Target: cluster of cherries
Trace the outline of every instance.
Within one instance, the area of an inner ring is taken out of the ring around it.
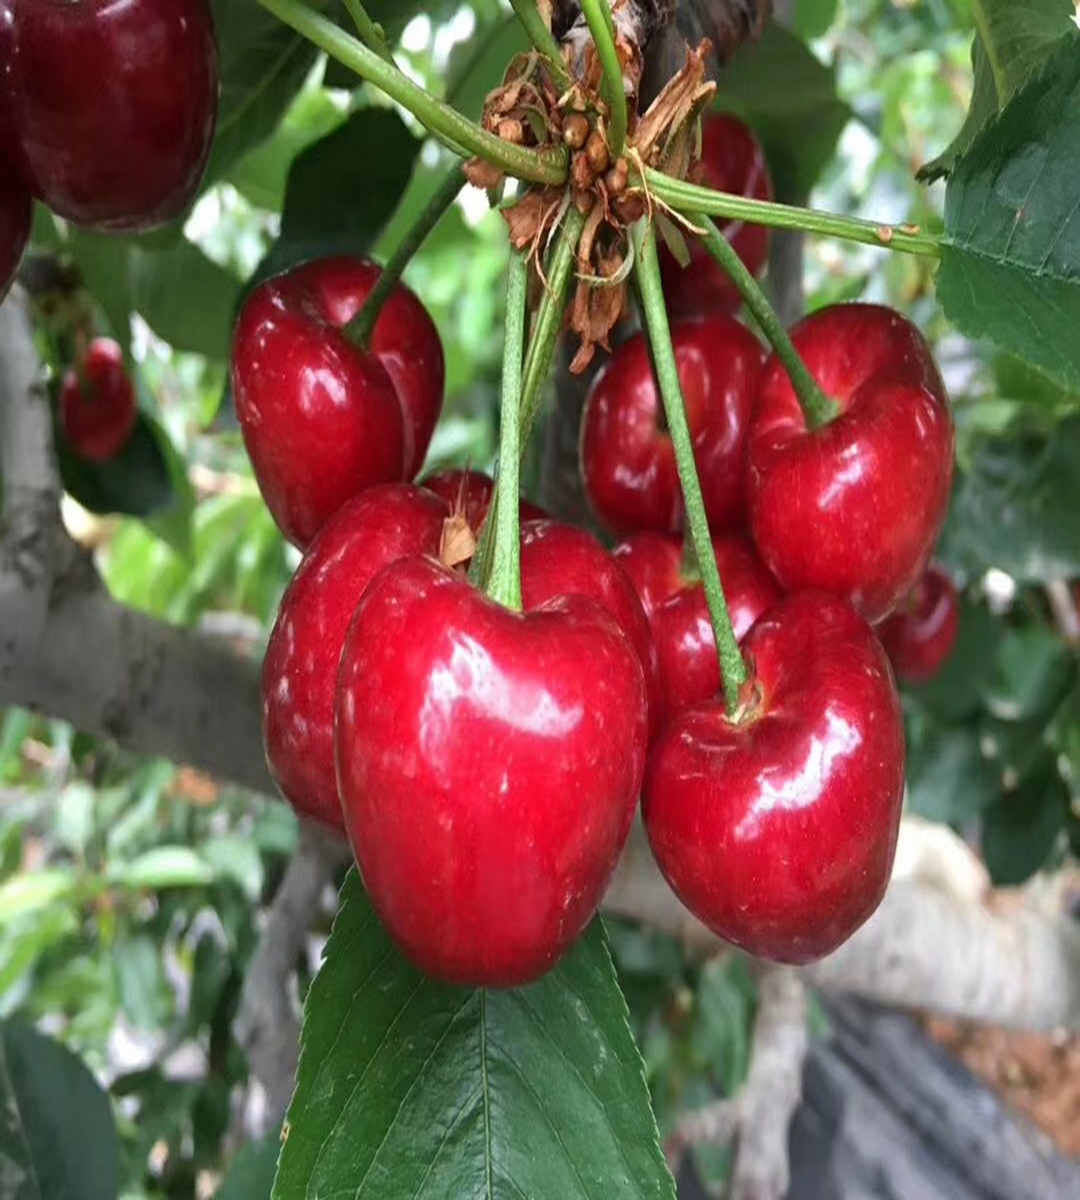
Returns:
[[[215,34],[208,0],[70,0],[0,0],[0,299],[9,288],[30,238],[34,198],[76,227],[111,235],[142,233],[179,217],[193,201],[207,165],[216,122],[219,86]],[[74,453],[97,461],[115,456],[127,441],[136,422],[135,394],[116,343],[102,339],[85,343],[62,387],[60,411],[64,433]]]
[[[264,736],[272,776],[296,810],[348,835],[376,910],[406,953],[430,974],[455,983],[506,987],[536,979],[559,959],[598,909],[640,803],[659,868],[686,905],[716,933],[756,954],[797,963],[825,954],[847,938],[879,903],[891,870],[904,784],[903,717],[884,641],[913,676],[936,670],[955,631],[955,597],[944,577],[926,570],[950,496],[954,435],[947,396],[924,339],[901,315],[877,306],[844,305],[813,314],[791,331],[794,344],[833,405],[833,419],[811,428],[785,370],[732,315],[739,299],[714,262],[694,250],[689,267],[664,265],[673,339],[716,558],[749,676],[733,712],[724,705],[718,653],[696,562],[681,540],[686,519],[671,440],[663,426],[647,347],[639,335],[622,344],[592,385],[581,435],[583,481],[599,522],[622,542],[611,552],[590,534],[520,503],[521,612],[493,601],[466,573],[494,493],[490,478],[468,470],[415,479],[439,414],[444,383],[441,344],[428,314],[405,286],[395,283],[374,324],[356,319],[380,275],[372,264],[343,258],[314,262],[263,284],[246,302],[235,333],[232,368],[238,416],[259,484],[275,520],[305,555],[282,600],[263,669]],[[705,181],[726,190],[770,194],[761,153],[746,127],[724,116],[705,123]],[[766,256],[764,231],[738,225],[724,231],[754,271]]]

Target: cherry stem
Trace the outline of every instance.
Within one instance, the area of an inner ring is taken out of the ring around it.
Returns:
[[[608,149],[612,162],[622,154],[626,139],[628,119],[623,70],[616,45],[616,34],[608,0],[580,0],[581,10],[586,19],[600,62],[603,74],[602,91],[609,109],[609,117],[607,133]]]
[[[525,329],[528,295],[528,262],[525,253],[512,252],[509,266],[500,412],[500,432],[497,480],[486,524],[495,528],[490,557],[480,569],[487,577],[483,579],[484,591],[501,605],[516,611],[522,610],[519,513],[522,396]]]
[[[709,218],[700,215],[690,218],[705,229],[704,243],[711,254],[732,281],[761,328],[791,380],[809,430],[820,428],[840,414],[840,406],[825,393],[802,360],[782,322],[759,284],[727,239]]]
[[[572,85],[572,79],[562,55],[560,47],[546,22],[540,13],[536,0],[510,0],[511,5],[534,47],[547,61],[558,87],[564,91]]]
[[[362,41],[391,66],[398,69],[388,44],[382,27],[371,19],[360,0],[344,0],[344,5],[355,25]]]
[[[400,279],[402,274],[425,240],[457,198],[465,182],[461,163],[454,161],[436,186],[424,208],[409,228],[383,268],[372,290],[357,313],[344,329],[345,335],[355,345],[366,350],[381,311]]]
[[[566,306],[577,249],[586,218],[571,204],[566,211],[546,272],[547,282],[538,311],[525,363],[522,408],[522,451],[526,445],[539,408],[544,384],[548,376]]]
[[[721,668],[726,707],[729,716],[734,716],[739,706],[739,694],[749,675],[736,638],[718,570],[702,494],[667,315],[652,222],[645,218],[635,223],[631,231],[635,252],[635,269],[653,360],[673,445],[692,543],[708,606]]]
[[[637,177],[636,184],[644,193],[683,214],[699,213],[777,228],[792,229],[851,241],[896,251],[937,258],[942,254],[942,238],[922,231],[916,226],[883,225],[861,219],[720,192],[675,179],[647,166]]]
[[[312,10],[298,0],[258,0],[259,4],[332,57],[378,88],[412,114],[427,130],[462,157],[476,156],[507,174],[528,181],[553,185],[563,184],[567,178],[568,156],[565,147],[560,146],[537,150],[511,144],[484,130],[450,106],[432,96],[403,73],[326,17]]]

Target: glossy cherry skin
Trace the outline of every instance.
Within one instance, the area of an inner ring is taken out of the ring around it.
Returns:
[[[619,347],[591,387],[584,411],[581,441],[582,472],[587,496],[601,524],[617,537],[640,531],[678,532],[685,516],[673,445],[662,419],[662,403],[655,383],[645,337],[638,334]],[[763,355],[759,343],[748,330],[727,314],[720,313],[676,323],[671,332],[710,527],[717,532],[737,530],[745,520],[744,450],[746,433],[762,369]]]
[[[66,374],[60,392],[60,418],[64,439],[76,455],[94,461],[104,461],[115,457],[129,440],[137,420],[137,404],[135,390],[124,364],[121,347],[114,340],[102,338],[93,341],[81,363]]]
[[[282,599],[265,655],[262,674],[262,711],[264,743],[269,770],[280,791],[297,812],[344,834],[345,828],[336,782],[333,747],[334,700],[338,666],[349,623],[368,584],[383,567],[408,554],[437,554],[447,507],[438,497],[412,485],[401,483],[377,486],[346,503],[323,527],[301,562]]]
[[[410,557],[385,569],[368,587],[350,627],[340,666],[335,731],[338,776],[348,833],[368,892],[381,919],[408,957],[424,971],[447,982],[477,986],[517,986],[537,979],[558,961],[594,915],[632,824],[644,764],[647,718],[644,681],[636,653],[607,612],[589,600],[573,595],[521,616],[501,607],[432,559]]]
[[[841,416],[809,432],[786,372],[774,358],[766,366],[748,438],[748,484],[752,532],[761,556],[785,589],[820,588],[850,598],[870,622],[879,622],[914,585],[926,566],[945,519],[953,472],[954,432],[948,397],[925,340],[911,323],[887,307],[855,304],[826,308],[800,322],[792,331],[792,340],[813,375],[841,409]]]
[[[205,0],[0,0],[0,21],[10,20],[10,80],[13,132],[19,148],[19,163],[34,192],[57,214],[87,228],[130,233],[151,228],[177,218],[194,199],[210,153],[218,105],[218,63],[211,11]]]
[[[829,953],[854,933],[880,903],[890,877],[900,819],[904,781],[904,738],[901,708],[888,660],[869,627],[847,602],[823,593],[805,592],[789,596],[760,619],[747,637],[743,649],[754,670],[756,693],[742,722],[729,720],[720,701],[707,701],[680,714],[665,730],[650,759],[643,799],[644,823],[659,867],[681,900],[710,930],[754,955],[788,963],[806,963]]]
[[[265,500],[281,530],[297,546],[305,548],[330,517],[351,497],[376,484],[401,480],[405,469],[406,439],[402,406],[390,374],[375,354],[362,352],[340,332],[357,305],[342,302],[340,260],[312,263],[263,283],[244,303],[234,335],[232,358],[233,392],[244,441]]]
[[[730,114],[714,114],[705,118],[702,125],[702,153],[699,182],[706,187],[755,199],[771,201],[774,197],[773,186],[761,145],[749,127]],[[736,288],[699,238],[687,235],[686,243],[690,258],[683,268],[666,247],[660,256],[668,312],[674,317],[719,311],[733,312],[741,306],[741,298]],[[768,255],[769,231],[767,227],[734,220],[717,222],[718,226],[752,274],[758,274],[764,266]]]
[[[494,479],[485,473],[470,469],[448,469],[431,475],[422,480],[422,486],[443,498],[454,512],[460,512],[474,531],[479,530],[487,514],[494,488]],[[520,521],[541,519],[547,516],[545,510],[523,498],[519,506]]]
[[[371,336],[369,350],[386,370],[395,385],[404,415],[405,449],[404,477],[411,480],[420,471],[441,412],[445,382],[445,361],[439,333],[425,307],[410,289],[399,281],[382,307]],[[344,326],[360,309],[383,272],[380,266],[365,260],[341,257],[326,259],[307,268],[318,275],[318,287],[336,324]]]
[[[632,581],[646,613],[656,648],[665,714],[669,719],[692,705],[721,694],[722,676],[704,590],[698,576],[684,574],[684,548],[680,539],[666,535],[644,533],[633,536],[616,547],[614,556]],[[734,534],[713,537],[713,547],[736,638],[742,640],[759,617],[781,598],[779,587],[746,539]]]
[[[5,296],[15,276],[30,238],[32,219],[32,198],[8,163],[0,157],[0,301]]]
[[[931,565],[912,591],[877,631],[898,678],[905,682],[916,684],[926,682],[936,676],[953,650],[959,631],[959,595],[951,579],[939,566]]]
[[[549,519],[528,521],[521,526],[521,576],[524,607],[528,612],[564,595],[581,595],[593,600],[607,610],[632,644],[642,666],[649,708],[650,738],[658,733],[663,712],[657,651],[645,612],[632,582],[620,565],[598,540],[585,531],[558,521]]]

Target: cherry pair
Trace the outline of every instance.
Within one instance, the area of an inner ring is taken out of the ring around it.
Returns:
[[[656,666],[648,626],[632,585],[609,554],[589,534],[549,520],[529,521],[522,528],[523,616],[496,605],[437,559],[451,505],[427,488],[398,484],[373,487],[344,505],[317,536],[284,596],[263,665],[264,734],[269,766],[284,795],[299,811],[349,834],[367,886],[384,922],[414,960],[433,974],[458,982],[500,985],[526,982],[547,970],[582,930],[597,906],[629,830],[644,767],[650,704],[655,704]],[[433,480],[439,492],[459,489],[459,478]]]

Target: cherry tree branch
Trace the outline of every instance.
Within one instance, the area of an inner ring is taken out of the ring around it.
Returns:
[[[683,1115],[664,1149],[676,1170],[683,1153],[692,1146],[706,1144],[722,1147],[735,1141],[736,1147],[728,1200],[782,1200],[790,1181],[788,1146],[789,1125],[801,1099],[803,1069],[808,1043],[806,1020],[807,1000],[805,988],[795,970],[763,964],[758,973],[758,1007],[754,1022],[748,1077],[737,1094]]]
[[[257,1136],[281,1124],[292,1095],[299,1055],[300,1007],[295,984],[296,969],[324,893],[350,855],[346,843],[313,823],[303,822],[299,842],[268,911],[257,949],[247,970],[234,1027],[236,1037],[247,1053],[250,1069],[264,1091],[266,1102]]]

